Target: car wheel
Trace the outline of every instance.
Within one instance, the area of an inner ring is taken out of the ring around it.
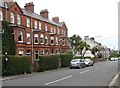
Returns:
[[[72,69],[72,67],[69,68]]]

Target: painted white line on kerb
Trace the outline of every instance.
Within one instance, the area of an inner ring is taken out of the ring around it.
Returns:
[[[72,75],[65,77],[54,81],[44,84],[47,85],[48,85],[61,81],[72,77]]]
[[[109,84],[108,87],[110,88],[112,85],[113,87],[118,78],[120,73],[120,71],[119,71],[112,80]]]
[[[82,74],[89,71],[90,70],[87,70],[85,71],[79,73]]]

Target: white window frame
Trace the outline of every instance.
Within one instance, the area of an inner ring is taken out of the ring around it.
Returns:
[[[41,34],[40,39],[40,43],[43,44],[44,44],[44,34]]]
[[[51,26],[51,33],[53,33],[53,28]]]
[[[30,27],[30,19],[28,18],[26,18],[26,26],[29,27]]]
[[[48,45],[48,38],[49,37],[45,36],[45,44]],[[47,41],[47,42],[46,43],[46,41]]]
[[[23,43],[23,31],[21,30],[18,31],[18,42]],[[19,41],[19,37],[21,36],[21,41]],[[22,35],[22,36],[21,35]]]
[[[54,26],[54,35],[56,32],[56,28]]]
[[[3,19],[3,15],[1,9],[0,11],[0,21],[4,20]]]
[[[10,23],[15,23],[14,14],[13,12],[10,12]]]
[[[64,31],[62,29],[62,35],[64,35]]]
[[[56,54],[58,55],[59,54],[59,50],[56,50]]]
[[[53,38],[52,36],[50,41],[52,41],[53,41],[53,44],[52,43],[52,42],[50,43],[52,44],[50,45],[54,45],[54,36]]]
[[[46,55],[50,54],[49,53],[49,50],[45,50],[44,53]],[[47,51],[47,52],[46,53],[46,51]]]
[[[62,46],[65,46],[65,39],[62,39]],[[64,41],[64,45],[63,43]]]
[[[19,50],[19,56],[23,56],[24,52],[23,50]]]
[[[45,25],[45,31],[49,30],[48,29],[48,27],[46,23]]]
[[[27,50],[26,53],[27,56],[30,56],[31,54],[30,50]],[[29,51],[29,53],[27,53],[27,51]],[[30,54],[28,55],[28,54]]]
[[[27,33],[26,36],[26,43],[29,44],[31,43],[30,33]],[[29,43],[27,39],[29,38]]]
[[[58,34],[60,34],[60,29],[58,27]]]
[[[41,49],[40,54],[40,55],[44,55],[45,54],[43,49],[42,51]]]
[[[41,22],[39,22],[39,30],[41,30]]]
[[[17,24],[20,25],[21,25],[21,20],[20,15],[17,14]]]
[[[34,28],[37,29],[38,29],[37,21],[34,21]]]
[[[34,34],[34,44],[37,44],[39,43],[37,42],[38,43],[35,42],[36,40],[35,38],[37,37],[37,40],[38,42],[38,35],[39,34]]]
[[[59,45],[59,40],[57,36],[56,39],[56,45]]]

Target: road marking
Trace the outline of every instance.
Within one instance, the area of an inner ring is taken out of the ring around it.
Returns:
[[[72,75],[68,76],[57,80],[44,84],[47,85],[51,84],[64,80],[72,77]]]
[[[119,71],[112,80],[109,84],[108,87],[111,88],[113,85],[114,87],[114,85],[118,78],[120,73],[120,71]]]
[[[95,67],[96,70],[98,68],[102,66],[97,66],[99,67]]]
[[[79,73],[82,74],[88,72],[90,70],[87,70],[85,71]]]

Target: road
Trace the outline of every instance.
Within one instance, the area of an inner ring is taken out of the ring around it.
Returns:
[[[11,80],[7,80],[3,81],[3,86],[108,86],[108,85],[114,76],[117,74],[118,70],[118,61],[107,61],[103,62],[99,62],[94,64],[94,66],[84,68],[80,69],[68,69],[70,68],[62,69],[50,72],[40,73],[40,74],[27,77],[23,78],[15,79]]]

